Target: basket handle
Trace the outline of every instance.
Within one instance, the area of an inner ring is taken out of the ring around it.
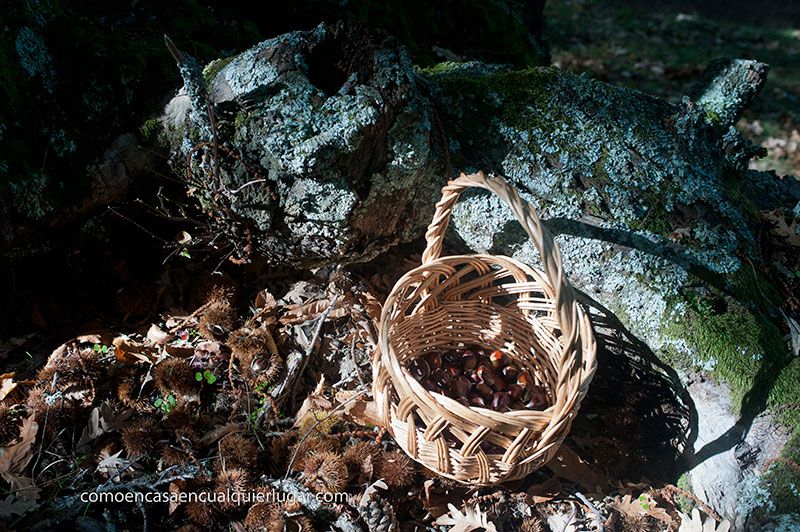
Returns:
[[[572,336],[576,319],[573,313],[575,297],[574,290],[564,274],[562,260],[559,248],[548,229],[543,225],[535,209],[520,197],[519,193],[501,177],[489,177],[480,171],[469,175],[461,174],[457,179],[449,181],[442,189],[442,199],[437,203],[434,216],[426,232],[427,246],[422,255],[422,264],[428,264],[441,256],[444,235],[450,219],[453,208],[464,190],[470,187],[482,188],[493,192],[509,207],[516,218],[533,242],[542,259],[544,273],[555,291],[555,300],[556,314],[561,318],[560,325],[563,335]]]

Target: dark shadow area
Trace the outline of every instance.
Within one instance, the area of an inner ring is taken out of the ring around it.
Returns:
[[[627,330],[613,313],[580,291],[578,297],[590,314],[598,347],[598,368],[566,443],[572,447],[581,457],[606,474],[611,482],[618,480],[673,483],[680,469],[684,449],[692,449],[697,433],[697,415],[692,401],[674,369],[660,361],[648,346]]]
[[[724,20],[732,23],[757,25],[773,27],[785,27],[800,24],[800,4],[794,0],[774,0],[767,2],[753,2],[746,0],[663,0],[657,2],[644,2],[640,0],[615,0],[608,3],[615,7],[642,7],[666,14],[676,14],[680,13],[701,16],[714,20]]]

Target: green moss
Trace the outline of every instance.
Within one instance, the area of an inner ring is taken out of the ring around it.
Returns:
[[[770,492],[777,513],[797,512],[800,507],[800,430],[796,430],[789,440],[780,457],[774,462],[770,466],[763,478],[762,483]]]
[[[554,67],[541,67],[510,71],[486,72],[476,72],[467,65],[455,63],[442,63],[432,67],[419,70],[420,74],[439,86],[446,93],[465,98],[476,105],[475,113],[472,118],[479,122],[492,116],[501,120],[505,125],[522,130],[539,129],[546,132],[551,132],[569,122],[567,115],[555,117],[550,114],[540,112],[552,101],[554,93],[558,89],[560,70]],[[498,100],[503,102],[497,114]],[[486,114],[480,114],[486,109]]]
[[[695,506],[694,501],[687,497],[680,495],[677,499],[678,506],[681,511],[688,515]],[[677,487],[692,494],[692,488],[689,479],[689,472],[685,472],[681,474],[676,483]]]
[[[233,60],[235,56],[228,57],[217,59],[208,64],[203,70],[203,74],[204,78],[206,84],[210,84],[219,72]]]
[[[756,310],[747,307],[737,299],[712,288],[707,294],[690,289],[683,293],[682,302],[685,306],[685,313],[666,325],[666,335],[676,340],[683,340],[693,347],[699,360],[687,360],[687,355],[667,350],[668,357],[676,357],[671,362],[684,367],[693,363],[703,362],[714,367],[710,374],[713,378],[726,382],[731,388],[733,402],[738,405],[742,415],[755,415],[765,408],[783,405],[800,403],[800,360],[789,358],[788,348],[776,326],[765,318]]]
[[[146,145],[151,144],[155,141],[163,130],[163,124],[158,118],[151,118],[144,122],[138,129],[138,137],[141,142]]]
[[[235,116],[234,121],[235,130],[240,131],[246,122],[248,117],[248,113],[243,110],[239,110]]]

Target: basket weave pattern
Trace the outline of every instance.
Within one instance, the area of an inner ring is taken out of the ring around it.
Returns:
[[[596,347],[588,316],[575,300],[574,291],[564,275],[560,251],[534,210],[503,179],[479,174],[463,175],[446,185],[426,234],[427,246],[422,258],[422,265],[408,272],[396,283],[383,307],[379,332],[379,348],[373,361],[373,392],[381,421],[409,457],[445,477],[470,484],[489,485],[522,477],[548,462],[556,453],[567,434],[596,368]],[[474,344],[500,350],[530,372],[536,384],[545,389],[550,405],[545,411],[521,410],[498,412],[485,408],[466,406],[442,394],[427,391],[406,369],[411,360],[426,353]],[[481,254],[440,257],[444,235],[453,208],[463,190],[470,187],[484,188],[496,194],[509,206],[542,255],[543,271],[536,270],[508,257]]]

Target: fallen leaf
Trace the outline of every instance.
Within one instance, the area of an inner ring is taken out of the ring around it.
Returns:
[[[2,401],[17,387],[17,383],[13,381],[14,373],[6,373],[0,376],[0,401]]]
[[[150,363],[157,359],[157,355],[152,348],[147,346],[143,343],[132,339],[124,335],[116,338],[112,342],[115,348],[115,355],[118,362],[125,364],[133,364],[141,362],[146,363]]]
[[[32,500],[39,498],[39,490],[34,484],[32,479],[22,475],[23,471],[33,457],[32,448],[38,429],[38,425],[32,415],[23,421],[21,428],[18,442],[5,448],[0,448],[0,476],[9,483],[16,497],[25,500]]]
[[[557,477],[553,476],[544,482],[539,484],[532,485],[526,492],[526,502],[529,504],[538,504],[550,501],[560,493],[562,489],[561,483]]]
[[[486,532],[497,532],[495,525],[488,519],[488,515],[480,510],[478,504],[473,508],[466,508],[463,513],[456,507],[452,504],[448,505],[449,513],[439,517],[435,522],[436,525],[445,526],[450,526],[449,532],[468,532],[476,530],[482,530]]]
[[[151,324],[146,336],[148,340],[158,345],[164,345],[168,343],[172,336],[167,332],[163,330],[156,324]]]
[[[631,495],[624,495],[621,499],[618,495],[609,505],[620,512],[632,517],[637,517],[643,515],[648,515],[672,525],[672,519],[666,511],[658,505],[647,493],[643,493],[634,499]]]
[[[595,492],[598,486],[604,486],[608,484],[608,479],[599,473],[579,457],[569,446],[562,444],[557,454],[547,465],[557,476],[580,484],[582,488],[591,493]]]
[[[731,523],[726,519],[720,522],[718,527],[716,520],[711,517],[707,517],[705,521],[703,521],[697,508],[692,510],[691,517],[683,513],[679,512],[681,519],[681,523],[677,532],[728,532],[731,527]]]
[[[378,489],[387,490],[388,488],[387,484],[382,480],[377,480],[368,486],[361,497],[359,502],[359,506],[363,507],[368,505],[371,497],[373,494],[378,492]]]
[[[325,387],[325,377],[322,375],[314,391],[306,397],[296,414],[295,419],[294,428],[300,427],[309,416],[319,412],[326,412],[332,408],[332,402],[323,395]]]
[[[99,456],[100,460],[97,466],[96,471],[108,477],[114,482],[120,482],[122,474],[131,471],[134,461],[120,457],[122,450],[112,455],[107,447],[100,451]]]
[[[279,322],[286,325],[296,324],[312,320],[322,314],[327,309],[331,302],[329,299],[321,299],[302,304],[296,304],[288,305],[283,315],[279,318]],[[350,310],[344,305],[344,300],[340,299],[328,315],[329,320],[337,319],[348,315]]]
[[[12,495],[8,495],[4,500],[0,500],[0,518],[9,518],[14,515],[22,515],[25,513],[38,507],[38,503],[33,500],[25,500],[16,498]]]

